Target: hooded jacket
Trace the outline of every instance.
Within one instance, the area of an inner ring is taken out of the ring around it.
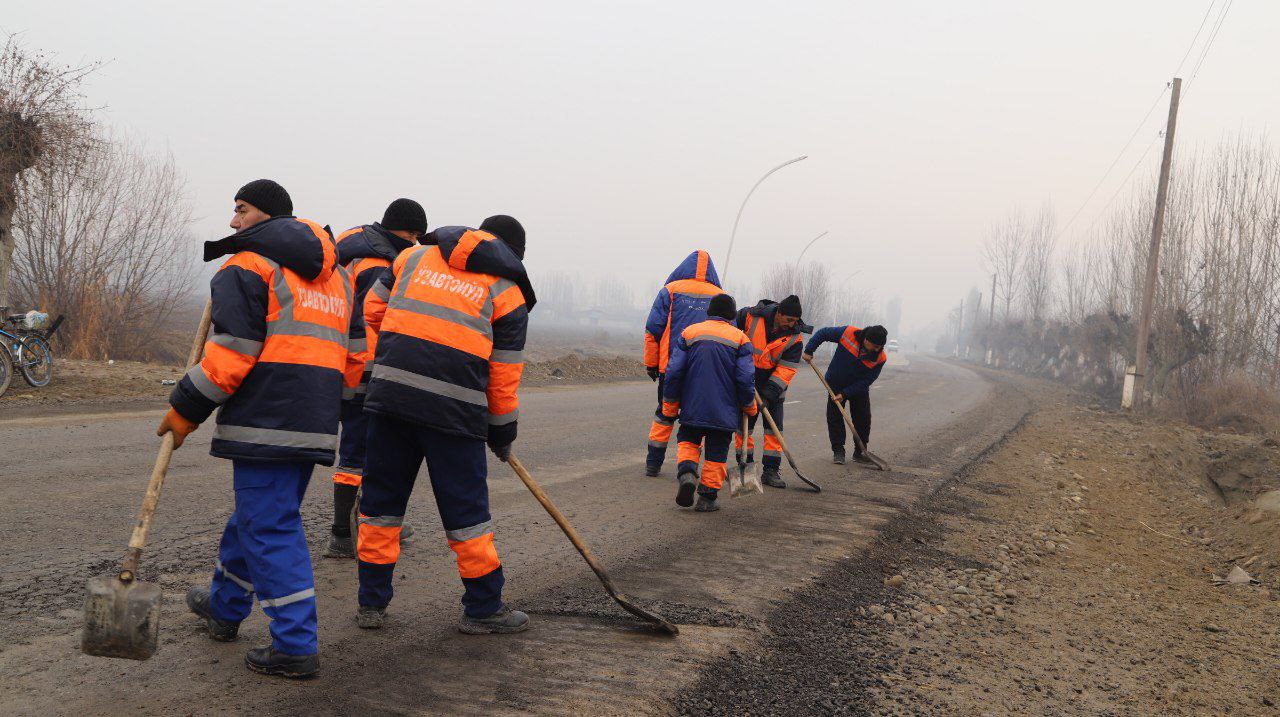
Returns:
[[[774,329],[774,321],[778,308],[778,302],[766,299],[754,306],[741,309],[737,314],[736,326],[748,336],[752,346],[756,385],[765,399],[776,393],[779,398],[784,394],[799,367],[803,349],[801,333],[813,329],[799,320],[792,328],[779,330]]]
[[[886,351],[881,350],[878,355],[870,355],[862,346],[861,338],[862,330],[854,326],[836,326],[823,328],[816,331],[805,348],[805,353],[812,354],[825,342],[835,342],[837,347],[825,374],[825,378],[834,391],[846,397],[869,392],[872,383],[878,378],[887,359]]]
[[[347,230],[337,238],[338,263],[348,271],[354,290],[354,302],[348,333],[348,368],[357,378],[355,387],[345,389],[343,399],[362,402],[367,388],[376,343],[366,332],[363,309],[364,301],[370,288],[383,274],[389,271],[392,263],[399,254],[413,245],[376,222]],[[347,381],[349,386],[353,376],[347,375]]]
[[[508,246],[491,234],[466,227],[441,227],[425,237],[426,244],[403,251],[369,291],[364,308],[367,330],[376,336],[376,351],[365,403],[366,412],[383,414],[449,434],[480,440],[501,434],[503,443],[514,440],[518,414],[517,392],[521,376],[529,310],[536,302],[525,268]]]
[[[717,316],[684,329],[675,342],[663,385],[664,414],[674,415],[678,409],[680,422],[687,426],[731,431],[740,430],[740,416],[743,411],[754,412],[754,369],[749,339],[729,321]]]
[[[718,275],[707,251],[697,250],[688,255],[669,276],[665,284],[654,299],[645,327],[645,365],[665,373],[671,354],[672,336],[679,337],[682,331],[689,326],[707,319],[707,308],[711,298],[722,292]]]
[[[345,271],[337,266],[337,252],[330,232],[317,223],[293,217],[274,217],[232,236],[205,244],[204,261],[231,255],[211,280],[212,326],[202,361],[187,372],[170,395],[171,406],[187,420],[202,424],[215,409],[219,409],[210,451],[216,457],[254,461],[300,461],[332,465],[337,441],[338,417],[347,357],[347,333],[353,292]]]

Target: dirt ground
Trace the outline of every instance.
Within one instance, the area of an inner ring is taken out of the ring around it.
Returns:
[[[1274,675],[1277,625],[1280,621],[1279,514],[1269,508],[1280,451],[1262,437],[1209,433],[1157,420],[1140,420],[1082,405],[1056,389],[1045,386],[1046,400],[1020,431],[986,461],[916,510],[918,523],[904,554],[884,564],[885,600],[862,607],[860,617],[883,624],[884,669],[867,690],[876,714],[1027,714],[1133,715],[1277,714],[1280,694]],[[1214,584],[1238,565],[1261,584]],[[1227,505],[1210,477],[1240,489]]]

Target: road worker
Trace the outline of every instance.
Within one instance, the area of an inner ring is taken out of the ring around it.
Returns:
[[[354,288],[354,301],[348,336],[348,348],[351,369],[359,373],[358,385],[344,392],[341,411],[341,428],[337,469],[334,475],[334,517],[326,557],[355,558],[354,538],[351,534],[355,503],[363,472],[366,447],[367,419],[364,412],[364,400],[375,346],[371,337],[367,336],[362,308],[369,289],[384,273],[390,271],[391,263],[402,251],[416,244],[427,230],[427,218],[421,204],[410,199],[395,199],[386,209],[381,221],[351,229],[338,236],[337,245],[339,263],[348,271]],[[401,538],[407,537],[408,527],[404,525]]]
[[[719,511],[718,493],[724,483],[729,446],[734,432],[740,428],[742,412],[753,417],[756,413],[754,367],[750,339],[733,325],[737,308],[731,296],[719,293],[709,301],[707,320],[691,325],[681,332],[674,343],[664,382],[663,415],[668,420],[679,418],[680,426],[677,434],[678,484],[676,504],[683,507],[693,506],[695,486],[697,490],[696,512]],[[699,462],[704,444],[706,453],[699,480]]]
[[[798,368],[802,352],[802,332],[810,328],[802,322],[802,307],[798,296],[791,295],[778,302],[763,300],[753,307],[745,308],[738,312],[736,324],[750,339],[754,356],[756,389],[779,431],[783,430],[783,416],[786,391]],[[772,428],[765,424],[761,483],[777,488],[785,488],[786,484],[780,476],[781,445]],[[757,417],[751,417],[745,447],[747,463],[754,461],[754,430]],[[742,450],[744,439],[739,432],[734,445]]]
[[[318,674],[317,612],[312,569],[299,509],[315,464],[333,465],[337,440],[339,406],[344,383],[352,288],[345,272],[337,266],[336,247],[327,227],[292,216],[292,202],[283,187],[267,179],[246,184],[235,196],[232,236],[205,244],[205,261],[230,255],[211,280],[212,328],[202,361],[187,372],[170,395],[171,408],[156,433],[173,433],[176,446],[219,408],[210,454],[232,460],[235,508],[225,526],[210,588],[193,587],[186,597],[189,608],[205,621],[213,640],[234,641],[241,621],[250,615],[255,595],[270,620],[271,645],[248,651],[245,664],[254,671],[288,677],[304,677]]]
[[[825,374],[826,380],[835,394],[835,400],[826,401],[826,416],[834,463],[842,466],[845,462],[845,448],[846,430],[840,406],[848,405],[853,423],[864,445],[869,444],[871,417],[869,391],[872,384],[878,378],[887,359],[884,349],[888,336],[885,326],[875,325],[863,329],[853,326],[836,326],[822,328],[815,332],[805,348],[803,359],[810,363],[817,349],[825,342],[837,343],[837,348]],[[853,460],[867,464],[872,461],[855,445]]]
[[[683,330],[689,326],[706,320],[708,305],[712,297],[721,292],[719,279],[708,252],[698,249],[688,255],[671,274],[655,298],[646,322],[644,340],[644,360],[649,377],[657,383],[658,404],[649,433],[646,463],[646,476],[659,476],[674,424],[665,418],[662,411],[663,393],[663,378],[670,358],[674,337],[678,338]]]
[[[519,632],[527,627],[528,616],[503,604],[504,574],[494,543],[494,527],[489,508],[485,443],[504,462],[517,435],[518,398],[529,309],[536,302],[523,263],[525,230],[514,218],[503,215],[486,219],[478,230],[459,226],[440,227],[424,237],[424,245],[405,250],[369,292],[364,309],[367,329],[378,338],[365,404],[369,416],[368,447],[360,502],[357,548],[359,571],[358,626],[369,629],[381,628],[393,593],[392,577],[399,554],[400,528],[419,467],[425,461],[449,547],[454,551],[464,590],[459,631],[471,634]]]

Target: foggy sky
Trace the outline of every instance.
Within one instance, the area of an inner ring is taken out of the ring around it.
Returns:
[[[735,214],[747,190],[767,168],[804,153],[809,159],[780,171],[763,184],[746,209],[729,269],[731,283],[758,279],[771,262],[793,260],[805,242],[829,229],[806,257],[829,262],[837,279],[860,269],[855,280],[884,299],[902,295],[906,328],[921,327],[957,304],[970,285],[982,284],[977,248],[990,224],[1013,207],[1055,202],[1060,226],[1085,198],[1177,66],[1209,5],[1208,1],[1112,2],[936,2],[658,3],[654,2],[310,3],[7,3],[0,27],[67,61],[108,60],[86,88],[105,121],[174,154],[191,182],[200,241],[224,236],[235,189],[250,179],[271,176],[291,191],[297,214],[341,229],[376,220],[390,199],[404,195],[423,202],[431,224],[476,224],[488,214],[509,213],[524,221],[529,234],[528,264],[535,275],[563,268],[618,276],[647,301],[679,259],[694,248],[706,248],[721,265]],[[1266,2],[1236,2],[1183,104],[1178,131],[1179,147],[1212,144],[1236,130],[1266,132],[1280,109],[1274,34],[1280,23],[1280,4]],[[1075,242],[1164,123],[1162,102],[1116,171],[1062,240]],[[1137,175],[1155,172],[1157,148]]]

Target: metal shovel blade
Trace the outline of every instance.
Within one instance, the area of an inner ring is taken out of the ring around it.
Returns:
[[[82,636],[82,651],[88,655],[139,660],[149,659],[158,649],[158,633],[161,597],[161,591],[158,585],[133,580],[126,583],[116,576],[92,578],[88,582],[84,613],[85,621]]]
[[[759,464],[754,462],[749,464],[740,464],[730,475],[730,496],[735,498],[764,493],[759,473]]]

